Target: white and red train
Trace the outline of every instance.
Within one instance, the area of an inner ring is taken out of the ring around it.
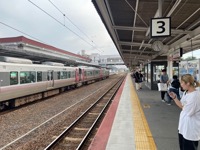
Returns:
[[[41,99],[49,96],[57,94],[64,91],[66,89],[79,86],[107,78],[109,77],[109,72],[106,68],[82,67],[68,67],[63,65],[65,64],[51,62],[47,62],[42,64],[33,64],[31,60],[25,59],[14,58],[1,56],[0,59],[0,108],[2,109],[6,106],[16,107],[26,103]]]

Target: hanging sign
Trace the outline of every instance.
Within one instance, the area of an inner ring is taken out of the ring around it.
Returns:
[[[183,49],[181,48],[179,49],[178,49],[174,51],[172,56],[174,60],[175,59],[180,59],[182,57],[183,53]]]
[[[164,37],[171,36],[171,18],[169,17],[165,17],[167,18],[152,18],[151,21],[151,29],[150,27],[151,34],[151,38],[158,37]]]

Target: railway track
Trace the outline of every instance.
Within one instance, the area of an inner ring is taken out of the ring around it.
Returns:
[[[109,89],[93,104],[78,118],[68,127],[51,143],[45,148],[45,150],[60,149],[58,150],[67,149],[83,149],[87,141],[90,140],[89,138],[95,127],[98,121],[104,113],[106,109],[109,105],[115,94],[122,83],[124,79],[124,77],[122,77],[118,82]]]
[[[104,95],[104,98],[111,94],[105,95],[110,88],[117,83],[120,79],[126,77],[123,75],[119,75],[118,77],[113,79],[105,84],[98,85],[98,88],[94,87],[92,88],[96,89],[92,92],[90,92],[90,87],[86,89],[89,91],[85,91],[80,88],[79,91],[80,92],[72,91],[65,96],[60,94],[59,101],[57,98],[51,100],[47,104],[45,101],[40,103],[42,104],[37,103],[29,108],[24,107],[21,109],[16,110],[16,113],[11,112],[2,116],[1,117],[2,121],[1,126],[5,129],[6,133],[4,139],[6,140],[0,140],[1,141],[0,145],[0,149],[5,150],[10,150],[14,147],[17,149],[44,149],[56,138],[63,132],[63,130],[69,127],[75,119],[82,115],[85,110],[87,109],[99,99]],[[6,123],[3,118],[12,118],[12,115],[16,117],[12,119],[13,122]],[[90,115],[98,116],[96,111],[90,113]],[[90,144],[88,139],[86,146]],[[16,132],[16,127],[20,128]],[[95,136],[95,131],[91,134]],[[97,105],[101,106],[103,102]],[[75,128],[79,130],[82,128]],[[98,121],[99,124],[102,121]],[[87,127],[82,127],[84,128],[89,128]],[[101,119],[104,117],[100,117]],[[76,94],[78,95],[71,95]],[[43,108],[48,107],[45,109]],[[38,118],[36,117],[41,116]],[[34,121],[37,120],[37,122]],[[15,124],[15,126],[12,125]]]

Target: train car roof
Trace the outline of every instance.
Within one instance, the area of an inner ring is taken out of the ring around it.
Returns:
[[[79,68],[84,69],[93,69],[100,70],[100,68],[88,66],[79,66]]]
[[[80,65],[83,65],[91,67],[96,67],[100,68],[102,66],[94,64],[81,61],[76,60],[76,63]]]
[[[2,62],[0,60],[0,67],[1,65],[8,66],[22,67],[37,68],[50,68],[55,69],[53,68],[58,69],[60,69],[58,68],[65,70],[67,69],[74,70],[78,67],[61,66],[55,66],[40,64],[22,64],[16,63]]]
[[[51,62],[47,61],[49,62],[44,62],[41,64],[45,65],[56,66],[64,66],[64,64],[55,62]]]

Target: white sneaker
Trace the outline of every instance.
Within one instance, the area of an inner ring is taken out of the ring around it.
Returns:
[[[162,102],[164,102],[166,101],[162,99]]]
[[[167,105],[173,105],[171,103],[167,103]]]

